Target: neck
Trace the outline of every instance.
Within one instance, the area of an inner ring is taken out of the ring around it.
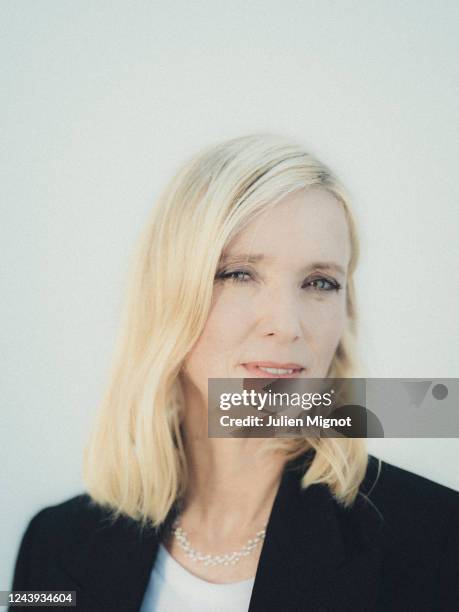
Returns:
[[[184,516],[191,524],[218,528],[219,534],[236,528],[243,531],[257,530],[267,523],[271,509],[286,460],[282,453],[263,449],[266,443],[265,439],[233,439],[207,438],[207,408],[197,394],[188,393],[184,420],[182,425],[189,472],[188,488],[184,503]]]

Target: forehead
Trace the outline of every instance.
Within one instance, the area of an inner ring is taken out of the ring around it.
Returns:
[[[335,260],[342,264],[347,264],[350,256],[350,248],[349,229],[343,206],[332,194],[322,188],[311,188],[287,196],[271,209],[265,211],[249,223],[233,240],[224,253],[224,257],[229,255],[260,253],[267,259],[294,258],[321,260]]]

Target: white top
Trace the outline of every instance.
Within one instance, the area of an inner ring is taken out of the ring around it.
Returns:
[[[226,584],[214,584],[197,577],[184,568],[172,557],[164,546],[160,543],[157,556],[144,597],[140,612],[213,612],[247,612],[254,582],[254,578],[239,582]]]

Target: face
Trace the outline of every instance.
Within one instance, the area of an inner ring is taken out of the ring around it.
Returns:
[[[208,378],[268,378],[285,377],[320,378],[326,375],[346,325],[346,279],[351,250],[348,227],[342,205],[326,189],[310,188],[287,197],[270,210],[263,213],[249,224],[228,246],[223,253],[215,281],[211,311],[201,336],[184,362],[185,381],[206,396]]]

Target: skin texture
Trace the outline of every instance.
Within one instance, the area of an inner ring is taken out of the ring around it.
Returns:
[[[257,454],[264,441],[259,439],[220,439],[207,437],[207,378],[241,378],[251,376],[243,364],[259,361],[299,364],[303,367],[301,377],[325,377],[346,324],[346,275],[351,252],[347,221],[341,204],[323,188],[312,188],[288,196],[274,207],[250,222],[226,249],[215,281],[211,310],[203,332],[184,362],[181,377],[186,403],[186,409],[182,425],[189,470],[189,481],[181,522],[193,547],[201,552],[220,554],[237,550],[268,521],[285,460],[279,452]],[[164,543],[174,558],[192,573],[210,582],[227,583],[247,579],[255,575],[261,546],[235,566],[209,567],[190,561],[170,534]],[[264,258],[248,264],[240,259],[241,254],[261,254]],[[337,283],[342,286],[340,290],[330,290]],[[317,263],[330,265],[318,268]]]
[[[186,360],[187,376],[205,397],[208,377],[248,377],[248,372],[242,364],[255,361],[272,361],[278,363],[297,363],[305,367],[304,377],[325,377],[345,325],[345,274],[332,269],[318,270],[311,266],[318,262],[334,263],[346,269],[350,255],[350,248],[346,218],[342,207],[333,196],[323,189],[313,189],[291,196],[250,223],[225,251],[229,263],[223,264],[223,272],[239,272],[239,277],[245,282],[238,282],[230,278],[216,280],[211,311],[203,333]],[[231,262],[231,257],[250,253],[262,254],[265,259],[251,264]],[[322,278],[337,280],[344,288],[337,292],[324,290],[328,285],[324,282],[311,286],[311,280]]]

